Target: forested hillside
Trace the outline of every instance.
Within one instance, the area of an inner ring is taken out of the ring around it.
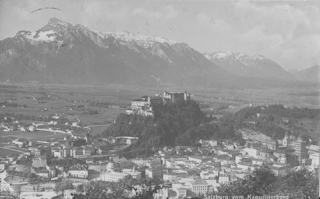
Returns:
[[[139,137],[139,141],[137,144],[136,148],[147,148],[180,145],[194,145],[198,139],[207,139],[211,138],[218,139],[228,139],[240,136],[235,133],[233,125],[223,121],[218,124],[211,123],[209,118],[205,116],[199,107],[199,104],[193,100],[189,100],[187,101],[180,101],[173,103],[160,104],[153,107],[155,114],[155,118],[136,115],[132,115],[120,114],[117,118],[115,123],[112,128],[108,129],[103,133],[103,137],[112,136],[130,136]]]
[[[265,135],[279,139],[283,138],[286,131],[286,129],[291,129],[295,128],[299,124],[299,120],[303,119],[318,120],[320,119],[320,109],[316,109],[300,108],[296,107],[292,108],[288,108],[283,105],[279,104],[264,106],[247,107],[242,109],[237,112],[231,117],[234,122],[235,128],[250,128],[254,130],[259,131],[265,134]],[[248,125],[247,121],[253,122]],[[308,137],[305,135],[303,136],[306,138]]]
[[[292,108],[288,108],[281,104],[273,104],[275,105],[261,106],[247,107],[243,109],[242,109],[235,114],[235,119],[246,119],[257,114],[257,113],[266,114],[270,114],[282,117],[293,118],[297,119],[302,118],[314,118],[319,117],[320,113],[320,109],[299,108],[297,107]]]

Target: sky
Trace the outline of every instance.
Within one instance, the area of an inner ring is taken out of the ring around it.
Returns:
[[[126,31],[136,34],[151,36],[160,36],[174,41],[186,43],[201,53],[206,52],[229,51],[243,53],[250,55],[260,54],[276,62],[285,69],[305,69],[320,63],[320,0],[273,1],[264,1],[243,1],[191,0],[60,0],[0,0],[0,40],[10,37],[14,37],[19,30],[35,31],[47,24],[50,18],[55,17],[74,25],[81,24],[92,30],[107,32],[120,31]],[[35,10],[44,7],[54,7],[61,10],[46,9],[30,13]]]

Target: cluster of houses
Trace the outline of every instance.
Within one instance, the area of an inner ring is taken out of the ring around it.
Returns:
[[[166,92],[166,91],[161,95],[157,95],[153,97],[148,96],[144,96],[138,99],[133,100],[132,99],[130,108],[126,110],[126,114],[130,115],[135,114],[145,116],[149,116],[153,117],[154,116],[154,112],[152,108],[154,104],[160,104],[168,102],[175,102],[180,100],[184,100],[185,101],[189,99],[191,99],[191,94],[190,94],[186,92],[180,93],[182,92]]]
[[[14,164],[15,170],[23,172],[30,170],[29,171],[39,176],[49,178],[62,177],[75,178],[80,179],[84,182],[88,181],[89,173],[90,170],[98,172],[103,172],[106,174],[99,176],[102,179],[116,181],[129,174],[140,178],[140,173],[134,170],[132,171],[117,172],[112,170],[113,167],[111,161],[97,162],[92,159],[92,155],[98,155],[103,153],[102,149],[98,146],[94,145],[92,137],[88,134],[83,138],[67,137],[61,141],[46,143],[38,143],[29,141],[26,139],[16,139],[12,141],[12,144],[22,147],[27,151],[21,155],[28,156],[32,155],[33,159],[32,160],[31,168],[26,168],[29,166],[18,164]],[[87,164],[85,165],[76,165],[71,167],[67,170],[62,166],[57,165],[52,167],[48,165],[46,156],[41,155],[41,147],[42,149],[44,144],[45,148],[50,147],[51,155],[52,156],[61,160],[71,157],[86,160]],[[114,144],[117,143],[128,145],[135,143],[137,141],[137,137],[125,137],[114,137],[102,138],[105,142]],[[0,162],[0,170],[5,170],[11,161],[4,161],[6,160]],[[122,159],[113,157],[113,160],[117,161]]]
[[[171,198],[175,199],[210,194],[220,186],[243,178],[249,173],[263,165],[267,166],[277,175],[281,175],[290,170],[303,166],[313,170],[319,167],[319,146],[309,145],[299,137],[286,133],[284,138],[280,140],[271,139],[267,141],[252,141],[243,146],[227,141],[219,141],[211,139],[199,141],[199,146],[195,147],[187,146],[165,147],[161,149],[152,157],[127,159],[118,155],[105,155],[102,150],[89,134],[82,138],[72,137],[56,142],[48,143],[52,156],[60,160],[68,158],[76,158],[85,160],[86,164],[81,165],[77,164],[68,167],[59,165],[53,166],[48,164],[48,157],[41,154],[40,147],[25,139],[15,139],[11,143],[20,147],[25,147],[29,151],[22,155],[33,157],[31,166],[18,164],[13,164],[14,158],[10,156],[0,160],[0,171],[13,167],[16,171],[29,172],[45,178],[69,178],[75,185],[85,183],[91,180],[112,182],[116,182],[129,176],[135,179],[143,178],[162,179],[168,185],[154,194],[154,198],[161,199]],[[189,100],[191,95],[187,92],[179,93],[165,92],[154,97],[147,96],[131,101],[131,107],[125,111],[127,115],[135,114],[154,117],[153,105],[182,100]],[[12,125],[28,131],[42,130],[43,123],[34,123],[26,127],[5,117],[0,127],[4,129],[11,129]],[[130,137],[122,136],[118,137],[99,138],[99,143],[113,144],[118,143],[130,145],[138,141],[138,137]],[[63,124],[76,128],[81,127],[81,122],[67,122]],[[121,163],[130,161],[134,166],[131,168],[122,168]],[[48,125],[57,125],[58,116],[53,116]],[[65,192],[65,198],[69,197],[75,190]],[[94,158],[98,154],[105,158]]]
[[[139,179],[143,176],[150,178],[156,178],[164,180],[166,184],[172,185],[158,191],[153,198],[181,198],[207,194],[211,193],[223,184],[227,184],[233,181],[243,178],[255,169],[263,165],[267,165],[276,175],[281,175],[290,170],[303,165],[313,169],[319,166],[319,158],[317,153],[318,147],[312,145],[307,146],[305,142],[299,137],[286,135],[279,145],[278,140],[271,140],[267,142],[256,143],[252,142],[244,146],[238,146],[237,144],[228,142],[219,142],[215,140],[200,140],[201,147],[178,146],[173,148],[165,147],[152,157],[128,159],[114,155],[105,161],[95,161],[90,158],[86,160],[87,165],[72,167],[65,175],[66,177],[79,178],[88,181],[88,179],[112,182],[116,182],[128,176]],[[120,163],[123,161],[131,161],[135,166],[131,169],[120,169]],[[96,171],[95,177],[91,176],[90,171]]]
[[[246,146],[242,147],[232,143],[225,142],[219,143],[214,140],[201,140],[201,147],[197,148],[193,147],[182,147],[170,149],[165,148],[159,152],[161,159],[162,167],[146,169],[146,174],[153,172],[153,176],[157,176],[173,186],[166,188],[155,194],[155,198],[182,198],[191,196],[208,194],[223,184],[229,183],[238,179],[242,179],[255,169],[263,165],[267,165],[276,175],[280,175],[284,174],[290,170],[297,169],[303,166],[311,170],[313,170],[319,167],[319,150],[318,146],[314,145],[307,146],[305,141],[298,137],[290,136],[287,134],[281,141],[273,140],[266,142],[248,143]],[[205,150],[210,150],[211,155],[202,155]],[[174,155],[171,154],[174,150]]]
[[[131,169],[124,169],[121,171],[115,171],[114,168],[114,164],[113,162],[109,162],[106,166],[106,170],[102,171],[99,178],[97,180],[112,182],[116,182],[130,175],[131,176],[135,179],[140,179],[141,177],[141,172],[135,170],[135,166]]]
[[[312,169],[319,167],[319,147],[314,145],[309,145],[299,137],[287,134],[280,140],[271,139],[263,142],[249,142],[244,146],[226,141],[219,142],[216,140],[199,140],[200,147],[181,146],[173,147],[165,147],[160,149],[153,157],[128,159],[115,155],[109,155],[108,159],[100,160],[93,159],[93,154],[100,154],[101,152],[93,143],[92,138],[88,135],[82,139],[68,138],[62,142],[50,143],[52,155],[57,158],[62,159],[71,157],[80,158],[86,161],[86,165],[75,165],[66,169],[61,166],[48,166],[46,157],[40,155],[39,147],[34,146],[32,142],[28,143],[23,139],[18,139],[13,141],[14,144],[28,146],[29,154],[34,156],[30,172],[42,177],[51,178],[59,177],[72,179],[75,183],[85,183],[91,180],[99,180],[111,182],[116,182],[128,176],[139,179],[144,176],[148,178],[158,178],[163,180],[168,184],[170,188],[164,188],[154,195],[154,198],[181,198],[198,195],[208,194],[215,190],[220,186],[245,177],[248,174],[262,165],[266,165],[277,175],[281,175],[292,169],[302,166]],[[134,142],[138,139],[136,137],[119,137],[99,138],[109,143],[116,143],[122,140],[122,143],[129,144]],[[121,169],[120,164],[124,161],[131,161],[135,166],[131,168]],[[0,169],[5,170],[10,162],[5,160],[0,162]],[[16,165],[18,170],[25,170],[25,168],[21,168]]]
[[[6,116],[4,119],[4,121],[11,121],[13,122],[1,122],[0,125],[0,130],[1,128],[4,132],[15,131],[27,131],[32,132],[36,131],[36,126],[32,124],[20,124],[18,120],[14,121],[11,120],[13,119],[8,120]]]
[[[60,159],[71,157],[81,158],[87,163],[83,165],[74,165],[67,168],[58,165],[54,166],[48,165],[47,158],[40,155],[39,148],[32,146],[27,147],[31,154],[34,155],[30,172],[42,177],[51,178],[59,177],[63,178],[67,178],[76,184],[80,184],[88,182],[91,180],[98,180],[112,182],[116,182],[128,176],[137,179],[145,177],[163,179],[168,186],[158,191],[153,198],[181,198],[207,194],[211,193],[223,184],[227,184],[238,179],[242,179],[248,174],[262,165],[266,165],[277,175],[281,175],[285,173],[289,170],[294,169],[303,165],[313,170],[319,166],[319,159],[318,146],[308,145],[299,137],[295,137],[288,134],[281,140],[271,140],[264,142],[249,142],[244,147],[227,141],[207,140],[199,140],[200,147],[181,146],[173,147],[165,147],[161,149],[152,157],[127,159],[118,155],[109,155],[104,159],[97,159],[92,156],[92,141],[90,137],[83,139],[69,139],[65,140],[63,146],[59,147],[54,143],[50,143],[52,154]],[[121,168],[121,162],[129,161],[135,165],[131,168]],[[9,161],[4,160],[0,162],[0,170],[8,167]],[[111,138],[105,139],[110,143],[122,138]],[[26,170],[26,168],[18,167],[23,165],[16,165],[16,170]],[[126,139],[135,140],[132,136]]]
[[[51,117],[50,121],[46,122],[40,121],[42,122],[35,122],[21,121],[17,120],[13,117],[5,117],[2,119],[0,119],[0,130],[5,131],[3,132],[16,131],[29,132],[42,131],[46,131],[62,133],[72,134],[73,129],[82,128],[86,128],[82,126],[81,122],[77,120],[75,121],[68,121],[68,119],[57,115],[55,115]],[[61,121],[65,121],[62,124]],[[60,119],[64,119],[60,121],[59,122]]]

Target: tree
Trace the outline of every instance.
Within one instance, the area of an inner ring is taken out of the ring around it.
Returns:
[[[319,195],[317,194],[318,190],[319,182],[316,175],[313,173],[304,168],[297,171],[289,171],[286,175],[282,176],[279,177],[276,183],[274,183],[271,187],[272,193],[270,194],[275,195],[289,195],[291,199],[292,198],[296,199],[301,198],[306,198],[310,195],[310,198],[315,198]]]
[[[84,192],[84,186],[85,185],[81,184],[77,186],[76,189],[77,192]]]
[[[89,199],[93,198],[98,199],[127,199],[131,198],[136,199],[152,199],[155,192],[161,188],[162,181],[154,180],[147,181],[143,179],[139,180],[133,179],[130,175],[124,179],[117,182],[113,182],[93,181],[85,185],[86,187],[86,195],[80,194],[75,194],[74,199]],[[131,196],[132,190],[136,191],[135,195]],[[141,191],[137,191],[138,187],[136,186],[141,186],[138,188],[142,188]]]
[[[64,190],[71,189],[73,189],[74,188],[72,182],[68,180],[64,180],[57,182],[55,185],[55,191],[58,193],[62,192],[63,194]]]
[[[21,189],[22,185],[16,185],[15,188],[16,194],[17,192],[18,197],[20,197],[21,191]]]
[[[120,166],[121,170],[124,169],[132,169],[135,165],[136,167],[136,164],[130,161],[122,161],[121,163],[120,161]]]
[[[138,115],[132,115],[120,114],[117,118],[115,123],[103,133],[103,137],[127,135],[130,136],[139,137],[139,141],[136,144],[133,149],[148,149],[141,153],[147,154],[150,153],[150,148],[155,147],[161,147],[169,145],[175,145],[177,142],[184,145],[193,145],[198,136],[196,133],[196,127],[206,120],[204,113],[199,109],[199,104],[192,100],[186,101],[178,101],[175,103],[170,103],[154,105],[153,108],[155,116],[153,117],[145,117]]]
[[[23,173],[23,178],[28,178],[28,175],[30,174],[26,173]]]
[[[305,169],[303,169],[296,171],[288,171],[286,175],[275,176],[274,173],[265,165],[260,168],[255,170],[250,174],[245,177],[245,179],[239,180],[232,182],[228,185],[223,185],[218,188],[217,195],[225,195],[231,197],[231,196],[240,195],[247,197],[248,195],[263,196],[289,196],[290,199],[306,198],[310,196],[310,198],[316,198],[318,195],[318,181],[317,176],[310,172]]]

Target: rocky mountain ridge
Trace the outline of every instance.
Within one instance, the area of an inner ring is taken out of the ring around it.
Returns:
[[[223,80],[232,76],[232,75],[206,59],[203,55],[186,44],[175,42],[159,37],[150,37],[132,34],[125,32],[105,33],[91,30],[81,25],[73,25],[55,18],[51,18],[45,26],[35,32],[25,31],[19,31],[15,37],[0,41],[0,82],[27,82],[50,83],[75,84],[114,84],[145,85],[150,86],[160,84],[175,84],[184,85],[188,84],[192,85],[200,83],[208,85],[219,82],[218,79]],[[214,76],[214,82],[207,80]],[[202,77],[206,77],[204,82]]]
[[[227,51],[227,52],[204,53],[205,57],[222,68],[235,75],[243,77],[251,77],[258,78],[273,79],[292,80],[293,78],[291,75],[275,62],[267,58],[262,55],[254,55],[252,56],[241,53],[236,53]]]

